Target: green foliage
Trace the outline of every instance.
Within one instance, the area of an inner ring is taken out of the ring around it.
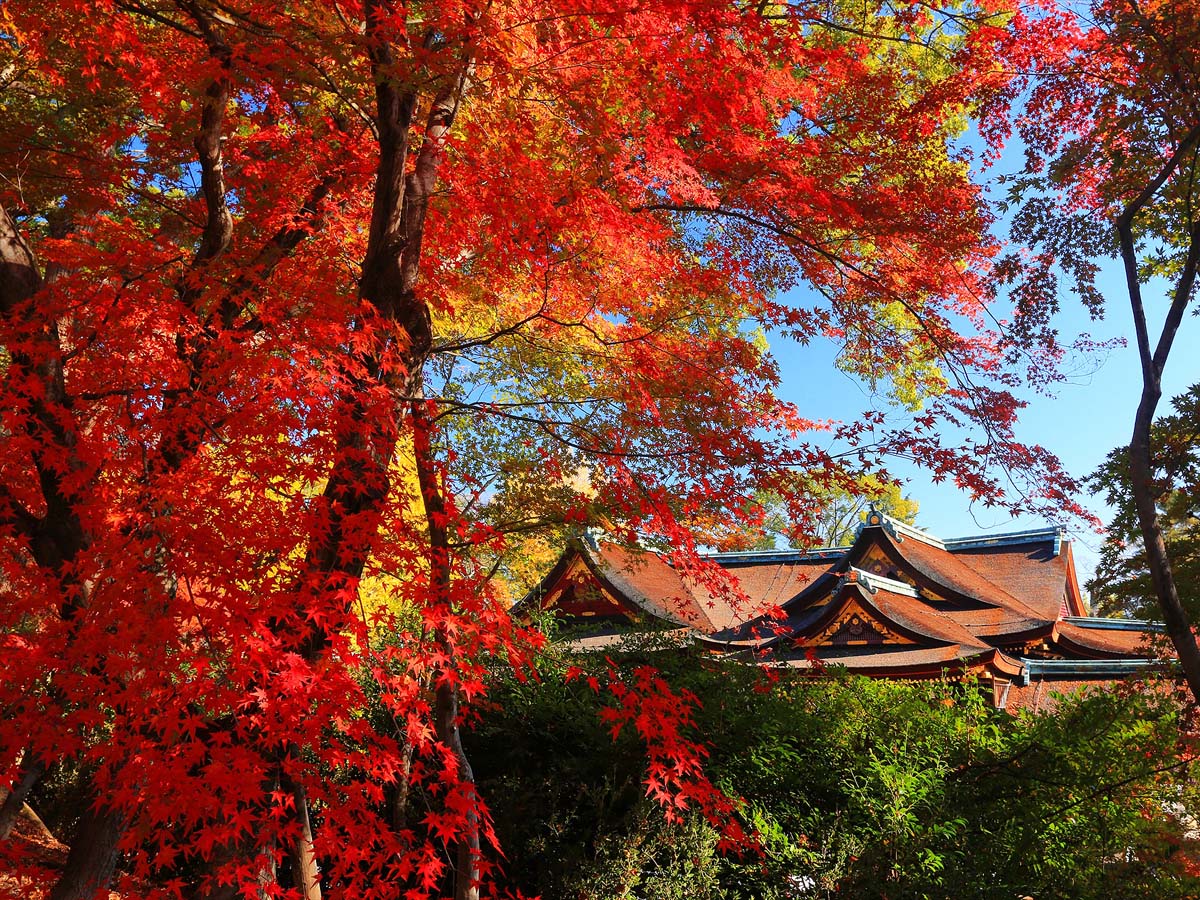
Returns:
[[[778,494],[764,494],[757,499],[764,510],[763,533],[754,544],[754,549],[774,549],[779,537],[783,538],[790,548],[806,548],[814,546],[844,546],[852,543],[859,525],[865,520],[871,507],[906,524],[914,524],[919,510],[919,502],[904,495],[900,485],[870,473],[864,473],[849,482],[832,485],[823,485],[802,475],[797,475],[794,489],[798,497],[813,499],[819,504],[819,511],[812,515],[806,507],[800,509],[801,515],[796,515]]]
[[[1172,399],[1173,414],[1158,419],[1151,431],[1151,442],[1157,466],[1153,488],[1166,546],[1180,594],[1193,622],[1200,619],[1200,517],[1197,510],[1200,499],[1200,384]],[[1115,511],[1094,577],[1087,585],[1098,613],[1154,618],[1158,612],[1129,481],[1128,449],[1122,446],[1110,452],[1105,462],[1089,478],[1093,492],[1103,492],[1106,501]]]
[[[1176,709],[1162,692],[1125,690],[1064,699],[1054,715],[1013,717],[992,709],[986,690],[946,683],[905,684],[849,678],[767,684],[759,670],[683,654],[640,649],[619,657],[620,668],[652,662],[676,688],[688,688],[704,700],[695,729],[710,746],[709,774],[742,805],[740,815],[757,833],[762,851],[739,856],[717,852],[717,833],[697,815],[669,825],[644,795],[644,748],[625,730],[613,741],[598,713],[607,701],[582,678],[564,682],[561,661],[544,660],[541,681],[497,683],[492,706],[471,735],[471,752],[504,849],[509,887],[547,898],[709,898],[725,900],[788,898],[1097,898],[1194,896],[1200,887],[1179,851],[1182,812],[1196,807],[1178,745]],[[607,665],[597,660],[573,660],[603,681]]]

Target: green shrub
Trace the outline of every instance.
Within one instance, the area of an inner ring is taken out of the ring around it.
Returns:
[[[1167,695],[1152,689],[1095,692],[1064,700],[1053,715],[1013,717],[991,708],[986,692],[973,686],[940,682],[908,684],[846,677],[767,683],[759,669],[651,646],[623,653],[614,664],[624,672],[651,661],[675,688],[693,691],[704,704],[695,714],[695,735],[709,746],[708,776],[738,801],[742,822],[757,834],[759,849],[741,856],[718,852],[718,832],[696,812],[671,825],[645,796],[645,750],[627,729],[613,739],[599,712],[611,699],[583,679],[563,680],[568,661],[604,681],[609,667],[603,659],[544,659],[540,682],[498,679],[469,748],[505,854],[505,882],[510,889],[550,900],[705,900],[709,898],[1004,898],[1180,898],[1200,895],[1183,832],[1195,799],[1179,736],[1178,711]]]

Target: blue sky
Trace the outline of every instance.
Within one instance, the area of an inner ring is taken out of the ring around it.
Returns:
[[[1085,331],[1095,339],[1124,338],[1127,346],[1114,348],[1105,357],[1075,360],[1071,367],[1076,372],[1049,397],[1026,390],[1021,396],[1029,402],[1016,432],[1023,442],[1042,445],[1057,455],[1071,474],[1079,477],[1094,470],[1112,448],[1128,441],[1142,385],[1128,304],[1118,265],[1108,264],[1099,283],[1109,301],[1105,320],[1093,322],[1078,302],[1065,296],[1057,322],[1065,340]],[[781,396],[795,403],[807,417],[846,420],[884,401],[872,398],[865,386],[834,368],[835,347],[817,340],[805,348],[777,338],[771,345],[781,367]],[[905,492],[921,503],[917,524],[938,535],[950,537],[1046,526],[1045,520],[1029,516],[1013,519],[1004,511],[971,504],[968,496],[949,484],[934,484],[927,474],[899,460],[892,467],[893,473],[906,479]],[[1200,379],[1200,322],[1188,316],[1181,329],[1165,374],[1164,399],[1159,409],[1166,412],[1169,399]],[[1067,522],[1082,578],[1090,576],[1103,538],[1084,523]],[[1155,326],[1166,309],[1165,295],[1150,293],[1146,295]],[[1108,514],[1101,497],[1079,498],[1103,520]],[[804,303],[806,291],[801,287],[795,294],[796,303]]]

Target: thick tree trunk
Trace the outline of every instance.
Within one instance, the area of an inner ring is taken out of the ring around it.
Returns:
[[[105,895],[114,873],[118,857],[118,846],[127,824],[126,814],[105,806],[91,811],[81,821],[73,838],[64,871],[47,900],[88,900]]]
[[[371,58],[376,77],[377,122],[380,146],[371,222],[359,286],[360,297],[384,320],[398,326],[394,333],[402,365],[383,365],[391,347],[379,346],[360,361],[365,374],[347,378],[347,388],[338,399],[347,412],[345,429],[338,435],[337,457],[323,492],[329,504],[330,524],[324,535],[308,549],[307,567],[335,591],[358,582],[369,551],[368,539],[389,492],[389,470],[403,423],[401,399],[415,394],[433,339],[430,312],[416,292],[429,201],[436,184],[445,141],[454,121],[472,69],[469,53],[464,56],[461,72],[444,80],[429,104],[419,151],[410,172],[406,166],[417,97],[410,89],[400,90],[395,78],[396,61],[389,35],[375,28],[393,9],[387,0],[366,3]],[[473,790],[473,776],[458,734],[458,689],[444,685],[435,692],[435,728],[439,737],[459,758],[460,775]],[[472,816],[467,838],[459,849],[456,895],[461,900],[477,900],[479,893],[479,824]],[[449,562],[444,520],[430,538],[434,603],[449,603]],[[312,625],[296,641],[297,652],[314,662],[329,646],[329,637],[322,626]],[[398,402],[388,420],[371,419],[363,401],[378,385],[388,388]],[[405,776],[394,799],[393,822],[406,820],[409,786]],[[422,431],[414,412],[414,431]],[[405,768],[411,765],[411,751],[406,755]]]
[[[72,561],[92,543],[75,508],[76,494],[64,488],[64,464],[72,475],[86,469],[78,454],[72,403],[66,388],[65,366],[58,321],[45,321],[31,350],[12,352],[12,365],[42,389],[29,400],[34,417],[27,428],[35,441],[31,454],[46,508],[39,520],[17,506],[17,520],[23,524],[35,562],[61,579],[63,595],[58,614],[65,620],[75,620],[89,604],[91,584],[70,573]],[[125,815],[101,806],[82,820],[73,841],[64,872],[48,900],[81,900],[105,891],[118,859],[117,847],[126,823]],[[33,254],[6,211],[0,207],[0,315],[34,316],[38,291],[55,280],[62,271],[53,267],[42,278]],[[28,749],[21,778],[0,810],[0,837],[8,837],[27,797],[48,769],[48,762]],[[66,219],[53,226],[52,233],[63,237],[70,226]],[[67,648],[75,641],[77,621],[68,633]],[[63,702],[52,683],[50,691],[58,704]]]

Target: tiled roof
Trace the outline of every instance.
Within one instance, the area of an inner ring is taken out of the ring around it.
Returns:
[[[985,639],[990,643],[1002,645],[1029,640],[1039,639],[1050,634],[1053,625],[1052,621],[1031,618],[1003,607],[985,607],[976,609],[957,609],[947,610],[943,613],[958,622],[979,638]]]
[[[986,649],[986,644],[955,620],[941,612],[931,608],[922,600],[884,590],[866,594],[866,602],[878,610],[885,617],[910,632],[937,640],[961,644],[977,653]]]
[[[873,586],[868,575],[855,573],[855,581],[842,580],[835,589],[830,600],[822,604],[805,607],[810,616],[790,616],[787,623],[791,628],[790,637],[799,644],[817,636],[832,622],[841,616],[852,602],[860,606],[869,614],[875,614],[884,625],[891,626],[917,641],[961,644],[977,652],[986,650],[987,646],[963,626],[910,593],[903,593]]]
[[[708,614],[678,572],[655,553],[632,549],[608,542],[600,542],[595,545],[583,543],[585,553],[600,575],[615,589],[658,618],[680,625],[688,626],[707,633],[715,630],[719,627]]]
[[[1039,659],[1020,660],[1027,655],[1058,657],[1058,666],[1079,660],[1081,676],[1065,668],[1053,678],[1070,679],[1093,680],[1112,680],[1100,660],[1120,666],[1140,664],[1155,654],[1147,648],[1146,624],[1064,615],[1064,609],[1081,611],[1069,545],[1055,529],[944,541],[874,513],[851,548],[709,555],[682,572],[659,554],[590,537],[575,545],[606,592],[671,627],[691,629],[702,644],[717,651],[763,651],[776,664],[805,669],[813,656],[859,671],[907,677],[933,676],[945,665],[985,665],[1000,679],[1047,666]],[[1041,702],[1023,686],[1019,703]],[[564,579],[567,568],[560,564],[546,580]]]
[[[954,553],[924,542],[910,539],[898,543],[881,529],[880,540],[889,551],[900,556],[934,584],[941,585],[967,598],[1011,611],[1016,617],[1023,617],[1033,620],[1052,620],[1058,616],[1058,606],[1047,616],[1010,591],[1010,581],[1002,578],[999,582],[982,574],[977,567],[970,564],[970,554],[990,551],[962,551]],[[996,574],[1005,574],[997,569]]]
[[[1067,557],[1062,553],[1054,553],[1054,542],[1042,540],[1028,543],[1014,544],[993,548],[967,549],[956,551],[953,556],[991,584],[1002,584],[1006,592],[1034,611],[1038,617],[1051,620],[1058,618],[1068,584]]]
[[[829,558],[803,556],[790,559],[758,562],[724,561],[719,556],[712,559],[733,577],[740,588],[750,597],[761,600],[762,604],[783,607],[841,559],[836,556]]]
[[[723,583],[719,573],[682,573],[657,554],[601,541],[584,548],[598,571],[611,585],[657,617],[676,624],[689,626],[704,634],[722,632],[759,617],[775,605],[773,598],[781,592],[794,591],[807,582],[813,567],[788,565],[740,566],[731,583]]]
[[[720,649],[728,649],[735,646],[757,647],[775,643],[789,636],[806,631],[818,620],[828,614],[830,597],[826,595],[824,602],[787,610],[781,618],[769,613],[698,638],[701,642]]]
[[[1150,644],[1152,634],[1142,631],[1106,629],[1085,627],[1066,621],[1060,621],[1056,627],[1059,637],[1059,642],[1079,651],[1081,656],[1093,656],[1099,658],[1124,658],[1134,656],[1151,656],[1156,655]]]

